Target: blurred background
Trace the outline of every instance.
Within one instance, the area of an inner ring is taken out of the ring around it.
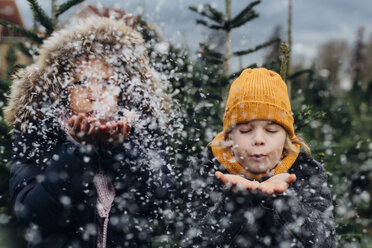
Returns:
[[[295,118],[296,132],[302,134],[311,147],[313,157],[322,162],[328,174],[333,197],[339,247],[372,247],[372,200],[372,106],[372,27],[367,25],[372,22],[372,3],[365,1],[331,0],[326,1],[284,0],[241,1],[235,0],[161,0],[157,1],[141,0],[115,1],[75,0],[0,0],[0,107],[4,107],[11,83],[11,75],[34,61],[38,55],[38,49],[42,42],[56,30],[79,18],[96,15],[114,18],[140,31],[145,39],[152,64],[166,79],[168,93],[174,97],[174,118],[185,127],[167,140],[172,148],[169,157],[179,178],[179,188],[183,190],[182,173],[191,157],[195,157],[222,128],[223,109],[229,86],[243,69],[263,66],[281,73],[288,86]],[[25,240],[33,238],[29,231],[24,229],[13,217],[8,189],[11,143],[10,129],[3,119],[0,112],[0,247],[25,247]],[[177,247],[178,233],[177,224],[171,233],[165,236],[162,225],[155,227],[154,247]]]

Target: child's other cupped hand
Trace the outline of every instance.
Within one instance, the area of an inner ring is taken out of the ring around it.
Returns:
[[[98,121],[94,119],[83,114],[73,115],[68,121],[68,124],[70,128],[69,133],[73,139],[79,143],[86,144],[98,145],[104,148],[108,148],[118,144],[124,141],[124,140],[129,134],[131,127],[125,122],[121,120],[111,123],[102,124]]]
[[[296,174],[283,173],[275,175],[264,181],[260,183],[257,181],[252,181],[238,175],[224,174],[218,170],[215,174],[216,177],[224,183],[228,187],[236,186],[238,189],[253,190],[258,190],[264,193],[269,194],[277,194],[279,195],[285,192],[288,188],[290,184],[296,181]]]
[[[296,181],[296,174],[282,173],[273,176],[268,179],[267,180],[260,183],[260,187],[259,189],[263,192],[269,194],[281,194],[285,192],[288,188],[290,184]]]

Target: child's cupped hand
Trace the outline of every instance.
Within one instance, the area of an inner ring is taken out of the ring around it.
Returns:
[[[97,145],[104,148],[108,148],[118,144],[124,141],[124,140],[129,134],[131,127],[129,126],[127,121],[120,120],[116,122],[111,122],[104,124],[84,114],[73,115],[68,121],[68,124],[70,128],[69,133],[73,139],[79,143],[84,144],[88,144]]]
[[[266,180],[262,182],[254,181],[249,180],[239,175],[224,174],[218,170],[215,174],[216,177],[223,182],[226,186],[230,188],[235,185],[238,189],[247,190],[258,190],[264,193],[269,194],[275,194],[279,195],[285,192],[288,188],[290,184],[296,181],[296,174],[283,173],[275,175]]]

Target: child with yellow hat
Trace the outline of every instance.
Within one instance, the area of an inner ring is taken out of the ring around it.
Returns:
[[[327,183],[327,176],[323,166],[310,157],[310,149],[302,140],[295,135],[291,107],[285,83],[277,73],[263,68],[244,70],[231,86],[226,105],[222,131],[216,136],[203,153],[202,158],[193,163],[191,186],[188,198],[192,213],[187,220],[191,228],[186,233],[185,244],[197,247],[335,247],[335,234],[331,195]],[[306,153],[300,152],[301,147]]]

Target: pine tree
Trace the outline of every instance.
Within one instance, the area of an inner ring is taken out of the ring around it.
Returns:
[[[239,75],[241,71],[237,72],[231,74],[229,68],[229,62],[232,56],[236,56],[238,57],[247,55],[254,52],[278,42],[279,40],[276,38],[268,41],[249,49],[238,51],[231,52],[231,31],[246,24],[251,21],[260,16],[253,8],[262,2],[258,0],[252,2],[242,9],[238,14],[233,17],[231,15],[231,0],[225,0],[226,8],[226,14],[214,8],[209,4],[205,4],[198,8],[194,6],[190,6],[189,9],[199,14],[205,18],[201,19],[197,19],[197,24],[203,25],[210,29],[216,30],[220,30],[224,32],[226,37],[225,40],[225,52],[223,55],[223,69],[224,75],[227,79],[233,78]],[[225,88],[229,83],[228,79],[225,84]],[[217,56],[220,57],[220,53],[217,53]],[[204,20],[207,19],[208,21]]]
[[[280,43],[278,42],[274,44],[268,49],[268,51],[265,56],[264,59],[265,62],[269,62],[278,59],[280,56]],[[277,39],[282,40],[282,26],[280,25],[276,25],[270,37],[270,41],[271,40]]]
[[[293,92],[300,92],[292,98],[294,112],[302,111],[304,115],[308,115],[307,106],[311,106],[311,111],[321,114],[325,112],[325,117],[320,116],[308,122],[295,115],[295,123],[310,144],[313,152],[313,156],[323,162],[328,173],[334,201],[334,212],[336,224],[338,241],[338,247],[367,247],[371,242],[369,231],[372,227],[371,222],[372,205],[369,197],[372,191],[371,164],[372,159],[371,146],[372,129],[370,124],[372,120],[372,111],[370,107],[371,102],[370,98],[371,86],[364,89],[360,86],[356,94],[355,88],[350,91],[335,91],[330,78],[322,76],[314,65],[312,71],[303,75],[300,82],[293,80]],[[360,85],[364,85],[368,80],[360,79]],[[365,52],[357,57],[364,57]],[[352,69],[347,73],[352,74]]]
[[[361,80],[362,80],[365,68],[364,69],[365,56],[364,49],[365,51],[364,34],[364,28],[362,27],[358,29],[357,34],[357,38],[354,47],[353,51],[353,55],[351,63],[352,74],[353,76],[353,81],[356,83]]]

